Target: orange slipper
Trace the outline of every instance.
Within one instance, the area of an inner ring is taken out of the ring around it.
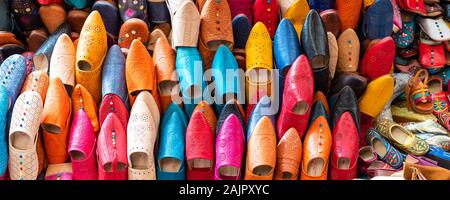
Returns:
[[[62,6],[63,5],[57,4],[51,4],[47,5],[42,5],[39,9],[39,17],[40,15],[42,21],[50,34],[51,34],[62,24],[66,21],[66,12]]]
[[[72,94],[72,105],[73,109],[72,110],[77,113],[79,109],[83,109],[86,113],[91,122],[93,127],[96,134],[97,135],[100,128],[99,123],[97,112],[97,105],[91,94],[88,91],[83,85],[77,84],[74,89],[73,93]]]
[[[128,20],[121,26],[119,34],[118,43],[119,47],[123,48],[127,48],[129,49],[132,42],[136,39],[140,40],[145,45],[149,39],[149,34],[150,36],[149,30],[147,25],[143,20],[136,18],[132,18]]]
[[[29,74],[23,84],[21,93],[25,92],[26,91],[33,91],[38,93],[44,103],[45,101],[47,92],[49,84],[49,78],[47,74],[43,71],[34,71]]]

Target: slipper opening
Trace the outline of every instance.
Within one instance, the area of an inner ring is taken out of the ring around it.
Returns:
[[[146,153],[140,152],[135,152],[130,155],[130,162],[131,168],[141,170],[148,169],[149,167],[148,159],[148,155]]]
[[[173,87],[174,88],[177,84],[177,82],[176,81],[166,80],[168,81],[163,81],[159,83],[159,88],[160,94],[164,96],[168,96],[172,94]]]
[[[288,172],[286,171],[282,173],[282,179],[288,180],[292,179],[292,175],[293,176],[291,172]]]
[[[189,163],[190,168],[195,169],[208,169],[208,170],[212,169],[213,164],[211,160],[198,158],[194,158],[196,159],[192,159],[188,160],[188,165]]]
[[[346,170],[350,169],[350,159],[348,158],[338,158],[338,169],[342,169]]]
[[[234,166],[225,165],[220,167],[219,168],[219,175],[221,179],[226,180],[236,180],[238,178],[240,170],[239,168]]]
[[[122,171],[127,169],[127,164],[125,163],[119,162],[117,163],[117,167],[116,171]],[[104,168],[106,172],[113,172],[112,163],[110,162],[105,164],[104,163]]]
[[[310,64],[313,70],[314,69],[320,69],[326,67],[327,63],[328,63],[328,59],[324,56],[323,55],[320,55],[313,57],[311,60]]]
[[[365,161],[367,161],[375,159],[375,154],[374,156],[373,152],[371,148],[362,148],[359,152],[359,156]]]
[[[38,138],[33,138],[32,139],[30,135],[23,132],[17,131],[15,132],[13,132],[10,136],[10,140],[11,144],[15,149],[22,150],[27,150],[31,149],[34,145],[34,141]]]
[[[307,103],[303,101],[300,101],[296,103],[292,109],[292,112],[298,115],[302,115],[306,114],[309,108],[308,104]]]
[[[248,73],[248,76],[250,83],[259,85],[266,84],[270,83],[271,79],[271,71],[267,69],[259,68],[255,69],[251,69]]]
[[[228,47],[232,45],[231,44],[229,41],[221,40],[214,40],[216,41],[211,41],[207,43],[207,45],[210,51],[217,51],[217,50],[222,44]]]
[[[373,145],[375,152],[379,155],[377,156],[384,157],[386,155],[387,151],[387,150],[384,144],[378,139],[374,139],[373,144]]]
[[[408,140],[409,136],[404,129],[403,129],[398,126],[393,126],[391,130],[393,138],[398,142],[401,144],[403,144]]]
[[[86,155],[82,152],[77,150],[72,150],[68,152],[70,153],[69,154],[72,160],[79,161],[86,159]]]
[[[318,157],[313,159],[308,163],[307,170],[307,175],[313,177],[318,177],[322,174],[324,169],[325,169],[325,162],[323,158]]]
[[[190,97],[192,99],[197,99],[202,97],[202,91],[201,87],[196,85],[193,85],[189,87],[186,92],[189,98]]]
[[[88,71],[92,69],[91,65],[86,61],[81,60],[77,62],[77,65],[80,70],[84,71]]]
[[[52,124],[48,124],[44,123],[43,125],[42,123],[42,128],[49,133],[51,133],[58,134],[62,132],[60,127],[57,126]]]
[[[273,167],[272,167],[268,165],[262,165],[255,167],[253,170],[253,174],[257,175],[258,176],[266,176],[270,175],[273,170]]]
[[[159,162],[159,164],[161,171],[166,172],[179,172],[181,167],[182,161],[181,161],[178,159],[170,157],[166,157],[168,158],[162,158]]]

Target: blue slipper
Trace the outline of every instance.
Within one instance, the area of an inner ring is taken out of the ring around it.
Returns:
[[[0,85],[5,87],[7,91],[9,99],[9,104],[11,108],[14,104],[16,99],[21,91],[26,75],[26,61],[24,57],[18,54],[14,54],[5,60],[0,67]]]
[[[328,9],[334,9],[335,7],[335,0],[308,0],[308,3],[310,7],[310,9],[314,9],[318,11],[319,12],[321,12]]]
[[[8,163],[8,156],[7,133],[6,127],[8,108],[8,94],[6,88],[2,86],[0,86],[0,177],[4,175],[5,174]]]
[[[393,8],[391,2],[388,0],[378,0],[368,9],[364,18],[363,27],[363,32],[366,37],[371,40],[376,39],[381,39],[388,36],[392,35],[393,23]]]
[[[112,35],[117,37],[119,35],[120,25],[121,25],[120,21],[120,17],[118,8],[113,4],[107,1],[97,1],[92,5],[92,10],[96,10],[100,13],[106,29],[108,33]]]
[[[265,97],[262,97],[254,108],[249,118],[248,123],[247,134],[246,141],[248,142],[252,132],[260,120],[262,118],[267,115],[270,119],[274,128],[276,128],[276,122],[275,118],[276,112],[277,109],[275,109],[271,99],[267,96],[263,96]]]
[[[251,25],[249,20],[246,15],[242,14],[239,14],[234,17],[232,21],[232,25],[234,40],[234,48],[241,49],[245,49],[246,44],[251,30]]]
[[[125,58],[119,46],[113,45],[109,50],[107,54],[103,65],[102,76],[102,97],[108,94],[114,94],[120,97],[125,103],[129,108],[128,103],[129,98],[128,97],[127,87],[125,79]]]

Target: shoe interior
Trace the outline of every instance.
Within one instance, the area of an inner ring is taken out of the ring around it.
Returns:
[[[260,85],[267,84],[271,82],[271,71],[267,69],[257,68],[258,69],[253,69],[248,72],[248,74],[249,82],[253,84]]]
[[[67,95],[68,93],[70,97],[73,91],[73,86],[65,84],[64,85],[64,86],[67,92]]]
[[[239,175],[240,169],[238,167],[232,166],[225,166],[227,165],[219,167],[219,175],[221,179],[228,180],[236,180]]]
[[[132,96],[137,97],[139,94],[140,93],[144,91],[146,91],[150,93],[151,95],[152,93],[152,91],[150,90],[136,90],[138,91],[134,91],[130,93],[131,95]]]
[[[202,97],[202,90],[200,86],[192,85],[192,86],[188,88],[186,92],[189,98],[194,99],[198,99]]]
[[[31,149],[34,145],[34,141],[37,140],[37,136],[36,138],[31,138],[28,134],[21,132],[18,131],[11,134],[10,137],[11,144],[15,149],[22,150],[27,150]]]
[[[320,69],[326,67],[327,62],[326,61],[326,57],[321,55],[317,56],[316,56],[312,58],[310,64],[313,70],[314,69]]]
[[[290,180],[292,177],[292,173],[285,171],[287,172],[283,172],[282,174],[282,178],[286,180]]]
[[[148,160],[148,156],[146,153],[140,152],[135,152],[130,155],[130,164],[132,169],[136,169],[141,170],[148,169],[149,167]]]
[[[179,171],[181,167],[181,161],[175,158],[167,157],[168,158],[164,158],[159,161],[159,164],[161,171],[166,172],[179,172]]]
[[[86,155],[83,152],[75,150],[71,150],[73,151],[69,151],[69,154],[72,160],[76,160],[77,161],[86,159]]]
[[[437,80],[431,80],[428,82],[428,86],[431,93],[436,93],[441,91],[442,89],[441,90],[441,85],[439,81]]]
[[[314,177],[318,177],[322,175],[323,171],[325,168],[325,162],[323,158],[318,157],[313,159],[308,163],[307,170],[307,175],[310,176]]]
[[[372,148],[363,148],[359,153],[359,155],[364,161],[373,160],[375,156],[374,155],[372,150],[370,149]]]
[[[175,81],[174,81],[166,80],[168,81],[163,81],[159,84],[159,88],[160,94],[164,96],[168,96],[172,94],[172,91],[177,84]]]
[[[384,157],[387,152],[387,150],[383,143],[377,139],[375,139],[373,143],[374,149],[377,154],[381,157]]]
[[[257,175],[258,176],[266,176],[270,175],[273,169],[274,168],[268,165],[262,165],[255,167],[253,170],[253,174]]]
[[[350,169],[350,159],[348,158],[339,158],[338,161],[338,169],[342,169],[345,170]]]
[[[83,71],[87,71],[91,70],[92,67],[91,66],[88,62],[84,61],[78,61],[77,65],[79,69]]]
[[[121,162],[119,162],[117,163],[117,167],[116,171],[122,171],[127,169],[126,164]],[[106,163],[104,166],[105,171],[108,172],[113,172],[112,167],[112,163]]]
[[[216,41],[211,41],[207,43],[207,45],[210,51],[217,51],[217,50],[222,44],[228,47],[229,46],[231,46],[231,43],[227,41],[223,40],[214,40]]]
[[[192,159],[188,160],[188,165],[189,163],[190,168],[195,169],[212,169],[212,161],[207,159],[195,158],[197,159]]]
[[[401,128],[397,126],[393,126],[391,130],[393,138],[398,142],[401,144],[405,144],[409,137],[409,135]]]
[[[306,114],[309,108],[308,104],[307,103],[303,101],[300,101],[296,103],[292,109],[292,112],[298,115],[302,115]]]
[[[45,131],[49,133],[58,134],[62,132],[60,127],[57,126],[52,124],[48,124],[44,123],[43,125],[42,123],[42,127]]]

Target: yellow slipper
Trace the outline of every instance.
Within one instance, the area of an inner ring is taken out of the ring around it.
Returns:
[[[368,115],[372,117],[376,117],[383,109],[386,104],[391,98],[393,94],[394,88],[394,79],[389,75],[385,75],[376,79],[369,83],[364,93],[361,97],[359,103],[359,107],[361,112]]]

